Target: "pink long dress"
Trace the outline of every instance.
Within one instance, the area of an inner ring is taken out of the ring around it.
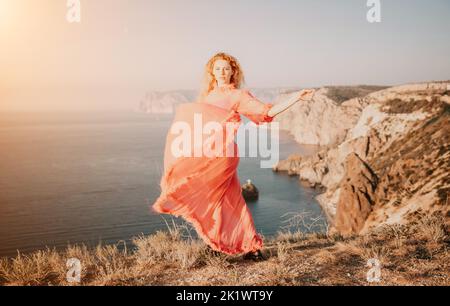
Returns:
[[[203,141],[200,146],[204,148],[211,138],[224,140],[224,146],[209,145],[217,150],[214,155],[202,156],[198,157],[194,152],[196,147],[194,138],[191,134],[191,156],[185,156],[174,155],[172,151],[172,145],[176,137],[180,135],[170,131],[167,135],[164,158],[164,173],[160,181],[161,194],[152,206],[153,211],[182,217],[193,225],[199,236],[214,250],[228,254],[237,254],[257,251],[264,245],[261,236],[256,232],[252,216],[242,195],[240,182],[237,173],[239,158],[235,136],[241,122],[240,113],[258,125],[274,119],[266,114],[274,104],[261,102],[247,90],[238,89],[232,84],[223,87],[215,88],[205,97],[195,102],[178,105],[171,128],[175,122],[185,122],[194,130],[194,114],[201,114],[203,125],[211,121],[220,123],[221,133],[217,131],[201,136]]]

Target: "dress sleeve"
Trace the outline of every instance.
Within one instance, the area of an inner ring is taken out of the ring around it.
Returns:
[[[234,106],[235,111],[247,117],[253,122],[258,125],[268,122],[272,122],[273,118],[268,115],[268,111],[275,105],[271,103],[264,103],[259,100],[252,94],[251,94],[249,90],[242,90]]]

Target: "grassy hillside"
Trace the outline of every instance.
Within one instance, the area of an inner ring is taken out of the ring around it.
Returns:
[[[66,261],[70,258],[78,258],[81,262],[81,283],[75,285],[373,285],[450,285],[450,270],[449,235],[441,216],[424,216],[420,222],[406,226],[387,226],[369,235],[344,238],[340,236],[328,236],[324,234],[304,234],[298,231],[282,232],[275,239],[266,240],[263,252],[267,258],[262,261],[243,260],[242,256],[232,256],[211,253],[202,241],[184,237],[182,228],[177,227],[145,237],[134,238],[135,250],[120,249],[117,245],[102,246],[92,249],[82,246],[69,246],[63,253],[52,250],[39,251],[27,256],[20,255],[10,259],[3,258],[0,262],[0,285],[74,285],[66,281],[67,270]],[[380,264],[380,282],[367,282],[367,274],[371,269],[367,264],[374,257]]]

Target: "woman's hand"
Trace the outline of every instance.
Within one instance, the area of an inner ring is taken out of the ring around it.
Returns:
[[[312,100],[315,94],[316,90],[312,89],[304,89],[300,91],[298,98],[298,100],[307,101],[308,101]]]

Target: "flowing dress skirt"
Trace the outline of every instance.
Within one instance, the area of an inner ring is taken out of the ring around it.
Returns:
[[[161,180],[161,194],[151,207],[155,212],[180,216],[192,224],[201,238],[214,250],[229,254],[235,254],[244,253],[261,249],[263,244],[262,238],[256,232],[251,214],[242,195],[241,188],[237,173],[237,168],[239,163],[238,148],[234,140],[241,121],[239,114],[232,110],[227,110],[210,104],[193,102],[182,104],[177,107],[174,119],[166,139],[164,162],[164,173]],[[189,128],[191,132],[188,138],[191,144],[185,152],[190,152],[190,155],[185,154],[181,156],[174,154],[173,144],[179,144],[181,133],[171,133],[179,127]],[[209,122],[214,122],[215,129],[210,129],[208,133],[201,133]],[[205,152],[209,148],[209,154],[199,156],[197,152]],[[202,141],[195,141],[195,136]]]

